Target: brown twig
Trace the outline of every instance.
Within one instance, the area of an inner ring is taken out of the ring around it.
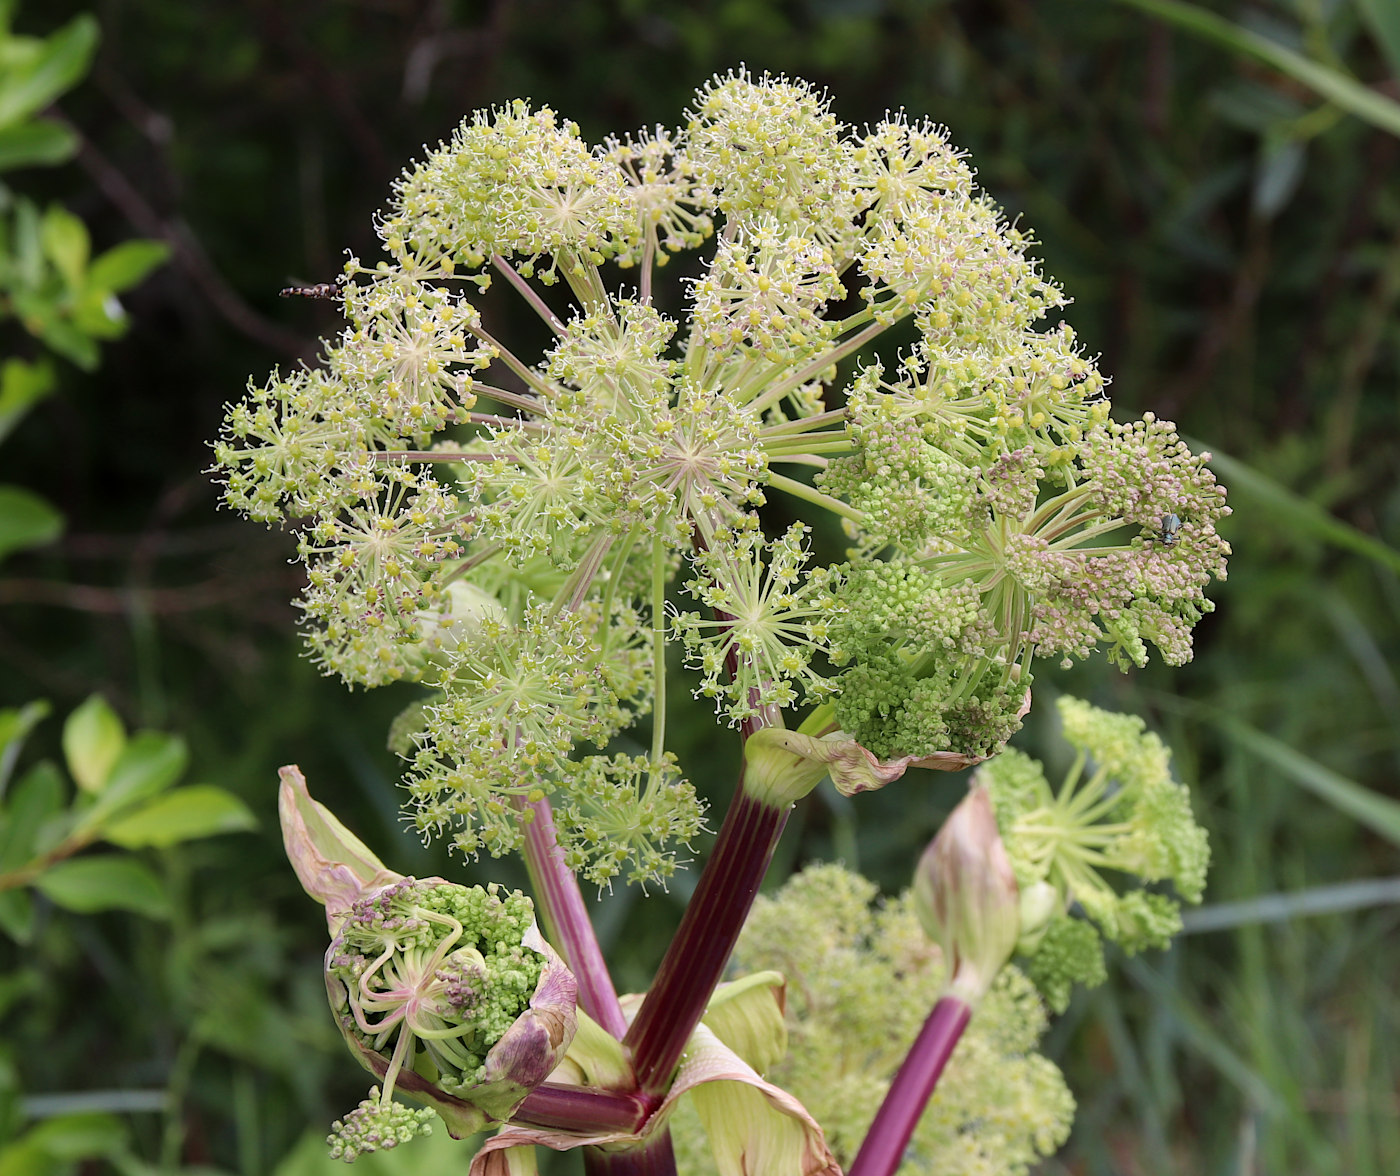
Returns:
[[[296,357],[314,353],[315,342],[260,315],[239,296],[216,269],[185,223],[163,219],[119,169],[71,122],[59,116],[55,119],[77,136],[79,143],[77,162],[138,231],[149,237],[164,241],[171,246],[173,262],[193,283],[211,306],[230,326],[272,351]]]

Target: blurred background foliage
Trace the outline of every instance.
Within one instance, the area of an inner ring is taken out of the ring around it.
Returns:
[[[1045,265],[1075,299],[1064,315],[1101,358],[1121,416],[1156,411],[1215,453],[1233,502],[1231,575],[1184,671],[1040,670],[1038,707],[1017,745],[1053,761],[1046,702],[1060,689],[1144,714],[1172,745],[1216,847],[1207,903],[1172,952],[1116,961],[1110,985],[1077,998],[1049,1041],[1082,1103],[1075,1136],[1047,1174],[1393,1174],[1400,1169],[1400,799],[1400,319],[1400,5],[1393,0],[956,0],[620,0],[562,5],[541,0],[51,1],[9,13],[20,38],[76,37],[72,69],[31,108],[4,103],[35,42],[0,39],[0,360],[4,360],[1,540],[18,498],[47,508],[0,564],[0,708],[46,699],[63,716],[100,691],[128,726],[180,733],[195,777],[242,800],[257,829],[132,848],[160,895],[143,909],[79,914],[38,892],[28,944],[0,940],[0,1176],[156,1168],[305,1176],[329,1170],[315,1140],[365,1085],[326,1017],[319,970],[325,926],[281,859],[273,803],[276,766],[299,761],[316,788],[400,871],[484,877],[408,839],[397,819],[396,766],[381,737],[404,695],[346,693],[301,657],[290,600],[298,588],[289,541],[218,512],[206,444],[247,377],[313,358],[335,308],[276,296],[285,284],[332,280],[345,248],[373,256],[372,216],[402,166],[472,109],[521,95],[556,106],[593,137],[677,120],[696,84],[741,62],[829,86],[839,116],[857,125],[899,105],[947,124],[1007,213],[1035,229]],[[791,823],[772,878],[808,859],[841,857],[895,891],[960,789],[960,778],[928,777],[849,801],[820,789]],[[612,895],[598,912],[623,987],[645,985],[692,881],[683,877],[668,896]],[[729,749],[700,703],[676,729],[696,782],[723,802]],[[63,724],[51,719],[30,732],[17,768],[63,759]],[[462,1150],[429,1151],[414,1163],[465,1172]],[[101,260],[131,241],[156,243],[121,266]],[[510,864],[488,872],[516,885],[524,876]]]

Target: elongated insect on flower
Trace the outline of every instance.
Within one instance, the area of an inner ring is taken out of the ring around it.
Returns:
[[[1178,541],[1181,524],[1181,519],[1175,513],[1166,513],[1161,516],[1160,525],[1160,539],[1164,546],[1172,546]]]
[[[294,285],[283,288],[279,293],[281,297],[300,297],[329,300],[339,298],[341,294],[340,284],[335,282],[312,285]]]

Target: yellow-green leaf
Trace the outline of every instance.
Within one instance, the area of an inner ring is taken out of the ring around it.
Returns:
[[[8,125],[47,106],[62,93],[72,87],[86,72],[97,43],[99,30],[97,22],[90,14],[82,14],[44,40],[41,50],[21,67],[8,72],[0,81],[0,126]]]
[[[62,745],[69,772],[82,791],[95,794],[103,789],[128,741],[120,719],[100,695],[94,694],[69,715],[63,730]]]
[[[119,292],[137,284],[153,270],[166,261],[170,254],[170,247],[161,241],[138,239],[124,242],[98,256],[89,269],[87,279],[90,288],[113,292]]]
[[[43,497],[25,488],[9,485],[0,485],[0,559],[14,551],[37,547],[52,542],[62,534],[64,520],[62,514]]]
[[[46,121],[34,121],[0,128],[0,171],[29,166],[57,164],[71,158],[77,151],[78,137],[72,130],[57,123]]]
[[[231,793],[211,785],[191,785],[165,793],[135,812],[121,818],[104,828],[102,834],[105,839],[124,848],[165,847],[184,841],[232,832],[246,831],[256,827],[255,818],[245,804]]]
[[[41,224],[41,238],[44,252],[63,278],[66,285],[72,290],[81,287],[90,252],[90,237],[82,220],[61,206],[52,205],[45,211]]]

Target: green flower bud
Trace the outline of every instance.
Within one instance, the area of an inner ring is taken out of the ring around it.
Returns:
[[[1032,954],[1043,938],[1054,916],[1063,912],[1064,905],[1056,888],[1045,881],[1038,881],[1021,890],[1019,906],[1020,914],[1020,936],[1017,943],[1017,952],[1026,955]]]
[[[986,992],[1017,946],[1021,926],[1020,899],[1014,872],[1001,840],[987,789],[977,784],[951,814],[921,858],[913,882],[914,907],[925,932],[942,946],[949,967],[948,994],[974,1006]]]

